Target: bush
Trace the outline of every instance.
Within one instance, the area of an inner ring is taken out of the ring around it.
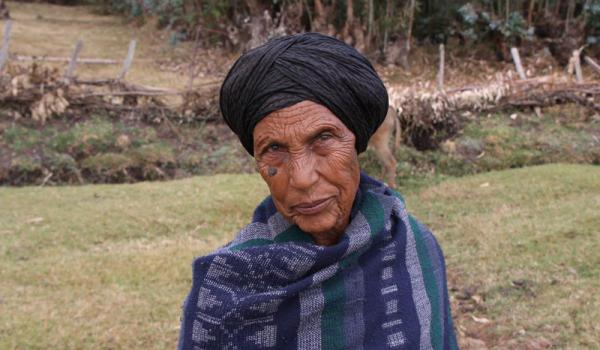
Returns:
[[[116,139],[112,123],[100,118],[95,118],[82,123],[77,123],[74,127],[64,131],[55,131],[55,134],[51,137],[49,145],[51,148],[60,153],[68,153],[73,155],[78,158],[83,158],[101,152],[109,151],[115,147]]]
[[[586,26],[587,28],[587,36],[586,40],[588,44],[593,45],[600,45],[600,0],[593,0],[585,3],[583,10],[586,16],[587,20]]]
[[[508,18],[504,19],[497,18],[487,11],[483,11],[478,9],[470,3],[467,3],[457,10],[459,31],[463,37],[478,43],[487,41],[491,39],[500,38],[511,46],[518,45],[524,40],[532,40],[534,33],[533,27],[529,28],[520,11],[514,11],[509,14]]]
[[[37,130],[18,125],[14,125],[6,129],[5,129],[2,135],[8,147],[10,147],[13,151],[18,152],[22,152],[34,148],[38,146],[42,143],[41,133]]]
[[[105,153],[92,156],[83,160],[81,166],[85,175],[95,182],[129,182],[132,180],[127,170],[136,163],[131,158],[126,155],[115,153]]]

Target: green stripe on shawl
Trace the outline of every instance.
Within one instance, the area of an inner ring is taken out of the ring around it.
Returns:
[[[439,299],[441,296],[438,295],[434,272],[429,259],[429,254],[418,223],[415,218],[409,215],[409,221],[414,234],[417,251],[427,294],[431,305],[431,315],[432,321],[430,324],[430,336],[433,349],[439,349],[443,348],[442,337],[442,331],[438,320],[440,320]]]
[[[450,306],[450,302],[448,302],[446,307],[446,311],[448,324],[451,329],[445,331],[450,332],[450,336],[449,345],[451,350],[459,350],[458,346],[453,329],[453,324]]]
[[[383,229],[385,224],[384,209],[376,196],[368,192],[367,192],[364,197],[360,210],[369,225],[370,229],[371,237],[375,236],[379,232]],[[358,259],[362,254],[366,247],[348,255],[339,262],[340,269],[344,269],[356,263]]]
[[[344,316],[345,294],[344,282],[342,274],[338,271],[336,275],[323,283],[322,288],[324,299],[324,306],[321,317],[321,346],[322,350],[336,350],[345,348],[344,325]]]
[[[314,243],[312,237],[304,232],[296,225],[293,225],[278,235],[274,238],[274,242],[279,242],[277,243],[286,242],[303,242]]]
[[[384,228],[385,222],[385,215],[384,210],[378,198],[374,194],[367,192],[364,196],[360,211],[366,219],[371,229],[371,238],[377,234]]]
[[[252,247],[255,247],[267,245],[273,243],[273,241],[271,240],[260,238],[254,238],[256,239],[251,239],[242,243],[238,244],[234,246],[230,247],[230,250],[235,251],[244,249]]]
[[[279,234],[272,240],[267,239],[263,238],[255,238],[233,246],[228,249],[235,251],[242,250],[247,248],[254,247],[263,246],[271,244],[275,242],[281,243],[282,242],[303,242],[314,243],[311,236],[305,233],[296,225],[293,225]]]
[[[393,196],[397,198],[401,201],[403,205],[406,205],[405,200],[400,193],[394,190],[392,190],[392,192]]]
[[[342,270],[346,268],[355,264],[358,260],[363,252],[364,251],[356,251],[344,258],[339,262],[340,270]]]

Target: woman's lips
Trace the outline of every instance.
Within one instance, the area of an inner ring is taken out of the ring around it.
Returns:
[[[319,213],[329,205],[333,197],[329,197],[327,198],[311,202],[301,203],[292,207],[295,211],[303,215],[311,215]]]

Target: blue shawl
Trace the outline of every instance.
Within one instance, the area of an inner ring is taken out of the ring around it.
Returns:
[[[361,173],[360,184],[351,214],[351,221],[338,244],[326,247],[315,245],[310,236],[285,220],[277,211],[271,198],[267,197],[255,210],[252,223],[242,229],[233,241],[210,255],[198,258],[193,262],[193,286],[184,304],[179,344],[179,349],[451,349],[457,349],[449,305],[444,260],[441,249],[428,229],[407,213],[403,199],[385,185]]]

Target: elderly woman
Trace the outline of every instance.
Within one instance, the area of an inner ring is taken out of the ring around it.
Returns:
[[[242,229],[231,243],[207,256],[198,258],[193,265],[193,286],[184,304],[179,349],[452,349],[456,347],[447,293],[444,260],[441,251],[430,231],[408,214],[401,197],[384,184],[361,173],[357,155],[366,149],[369,138],[384,119],[388,106],[386,89],[368,60],[351,47],[336,39],[311,32],[273,40],[240,56],[221,87],[220,104],[224,119],[256,161],[257,168],[272,193],[255,210],[252,223]]]

